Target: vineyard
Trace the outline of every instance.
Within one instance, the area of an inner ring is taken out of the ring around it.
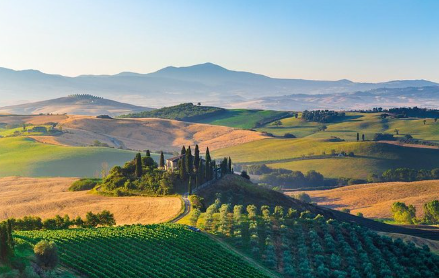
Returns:
[[[268,267],[287,277],[301,277],[305,278],[318,277],[365,277],[369,278],[384,277],[439,277],[439,257],[430,252],[427,246],[421,249],[416,247],[412,243],[406,244],[401,239],[393,241],[390,237],[383,237],[372,231],[352,223],[341,223],[334,220],[326,220],[321,215],[315,216],[308,212],[299,213],[292,209],[285,210],[279,206],[273,209],[263,205],[259,210],[255,205],[250,205],[245,208],[239,204],[233,207],[227,204],[222,204],[218,198],[215,203],[208,207],[205,213],[192,213],[191,220],[192,224],[223,238],[224,240]]]
[[[18,240],[22,240],[29,243],[34,244],[43,239],[54,241],[58,246],[62,263],[89,277],[125,277],[129,278],[136,277],[265,277],[238,257],[225,250],[217,243],[201,233],[193,232],[181,225],[175,224],[157,224],[148,226],[137,225],[106,228],[16,232],[13,236]]]

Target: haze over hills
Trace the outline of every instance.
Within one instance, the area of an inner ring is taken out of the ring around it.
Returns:
[[[137,106],[89,95],[73,95],[69,96],[48,100],[11,106],[0,107],[0,113],[25,115],[30,114],[63,114],[88,115],[101,115],[103,114],[113,116],[122,115],[120,114],[148,111],[152,109],[150,108]]]
[[[275,104],[280,96],[301,94],[300,98],[311,95],[323,94],[327,96],[332,95],[338,99],[338,103],[334,101],[335,105],[348,108],[352,107],[352,93],[355,97],[371,92],[361,93],[356,92],[380,89],[404,89],[410,87],[416,88],[429,86],[434,88],[439,84],[424,80],[402,80],[377,83],[358,83],[347,80],[329,81],[306,80],[300,79],[279,79],[248,72],[232,71],[211,63],[207,63],[186,67],[167,67],[155,72],[147,74],[124,72],[114,75],[83,75],[75,77],[47,74],[34,70],[16,71],[0,67],[0,93],[3,99],[0,105],[15,104],[50,98],[58,98],[65,95],[86,93],[130,103],[151,107],[161,107],[186,102],[202,102],[206,104],[227,107],[236,106],[237,102],[243,107],[264,108],[267,104],[273,109],[297,109],[289,106],[285,108],[285,103]],[[319,108],[320,102],[313,106],[313,101],[308,101],[310,110]],[[403,100],[406,92],[395,90],[396,94]],[[340,98],[347,98],[344,105]],[[325,96],[312,96],[320,99]],[[382,97],[387,98],[384,93]]]

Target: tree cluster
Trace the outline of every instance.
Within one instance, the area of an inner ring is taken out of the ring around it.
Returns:
[[[146,156],[143,157],[139,152],[132,161],[128,161],[123,167],[117,166],[113,167],[107,176],[102,180],[101,188],[104,192],[118,196],[131,195],[135,192],[147,195],[166,195],[174,192],[177,178],[176,173],[167,172],[163,170],[164,166],[164,155],[161,151],[160,168],[151,156],[150,152],[146,150]]]
[[[416,208],[412,205],[407,205],[402,202],[395,202],[391,207],[393,218],[396,222],[406,224],[420,224],[435,225],[439,224],[439,200],[433,200],[429,202],[423,204],[424,215],[423,218],[418,219],[416,216]]]
[[[123,118],[154,118],[171,119],[185,121],[194,121],[204,119],[210,117],[219,115],[224,113],[228,110],[222,108],[206,106],[202,106],[194,105],[191,103],[185,103],[174,106],[161,108],[150,111],[146,111],[142,112],[129,114],[120,116]]]
[[[288,188],[294,188],[315,187],[324,186],[324,176],[321,174],[313,170],[308,171],[305,175],[299,171],[294,171],[283,169],[274,169],[271,173],[267,174],[263,174],[260,179],[260,182],[273,186],[277,186],[283,189]]]
[[[439,167],[431,170],[422,169],[398,168],[395,169],[390,169],[383,172],[381,175],[382,176],[372,175],[368,178],[370,182],[385,182],[402,181],[407,182],[425,180],[435,179],[439,179]]]
[[[302,114],[301,118],[305,120],[310,122],[329,123],[342,119],[346,116],[344,112],[338,112],[330,110],[320,110],[308,111],[306,110],[302,112]]]

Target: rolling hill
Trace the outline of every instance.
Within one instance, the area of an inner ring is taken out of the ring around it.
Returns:
[[[128,113],[132,113],[151,110],[151,108],[142,107],[102,98],[89,95],[69,95],[71,96],[48,100],[12,106],[0,107],[0,113],[24,115],[33,114],[62,114],[85,115],[106,115],[115,116]]]
[[[37,101],[43,98],[58,98],[62,95],[87,93],[117,100],[123,102],[134,103],[149,107],[161,107],[186,102],[201,102],[210,105],[246,108],[262,108],[267,107],[264,102],[270,103],[272,110],[290,110],[297,109],[287,98],[281,99],[277,106],[272,104],[276,101],[260,99],[266,97],[276,97],[294,94],[320,94],[351,93],[382,88],[398,88],[435,86],[439,84],[423,80],[412,80],[392,81],[380,83],[358,83],[347,80],[329,81],[320,81],[296,79],[278,79],[248,72],[232,71],[211,63],[206,63],[185,67],[168,67],[152,73],[144,74],[125,72],[114,75],[86,75],[71,77],[43,73],[36,70],[15,71],[10,69],[0,68],[0,91],[3,103],[12,103],[16,104],[24,99],[28,101]],[[404,95],[401,90],[398,103],[403,102],[408,106],[410,102],[404,101]],[[337,107],[353,107],[351,101]],[[382,94],[380,99],[384,99],[386,95]],[[312,107],[319,108],[320,103]],[[325,100],[330,100],[327,96]]]
[[[0,138],[0,177],[13,176],[48,177],[82,177],[86,176],[91,177],[98,175],[102,170],[103,164],[107,165],[108,168],[125,163],[125,162],[134,158],[136,152],[100,147],[81,147],[59,146],[41,143],[32,138],[20,137],[11,137],[7,138]]]
[[[341,209],[346,208],[350,209],[353,214],[360,212],[366,217],[373,218],[392,218],[391,207],[393,203],[399,201],[416,206],[418,218],[423,216],[423,204],[430,201],[439,199],[439,180],[425,180],[427,181],[405,182],[397,182],[379,183],[355,185],[347,186],[335,189],[327,190],[305,191],[312,197],[312,201],[322,206],[334,209]]]
[[[298,139],[266,139],[256,142],[251,142],[227,148],[224,148],[213,152],[214,157],[221,157],[230,155],[234,162],[246,165],[255,164],[266,164],[273,168],[282,168],[306,172],[310,170],[315,170],[322,173],[326,177],[337,178],[342,177],[351,178],[366,179],[371,173],[380,174],[387,169],[405,167],[419,169],[431,169],[436,168],[439,164],[439,149],[419,148],[409,147],[376,142],[330,142],[320,139],[300,138]],[[355,157],[331,155],[332,150],[337,154],[343,151],[347,153],[353,152]]]
[[[268,123],[291,116],[292,112],[265,110],[231,109],[227,109],[208,106],[195,105],[191,103],[184,103],[174,106],[161,108],[151,111],[147,111],[129,114],[120,116],[120,118],[158,118],[209,124],[239,128],[250,129],[266,125]]]

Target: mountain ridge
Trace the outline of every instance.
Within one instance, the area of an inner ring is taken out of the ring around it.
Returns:
[[[82,75],[71,77],[53,74],[47,74],[37,70],[24,70],[18,71],[0,67],[0,93],[2,97],[0,105],[16,104],[19,100],[38,101],[44,98],[56,98],[70,94],[87,93],[117,100],[117,101],[152,107],[162,107],[187,102],[202,102],[210,105],[226,107],[235,103],[244,103],[266,97],[272,97],[296,94],[316,95],[321,94],[351,93],[381,88],[398,88],[432,86],[439,86],[439,84],[426,80],[393,80],[385,82],[373,83],[354,82],[350,80],[344,79],[334,81],[328,80],[317,80],[274,78],[251,72],[230,70],[212,63],[206,63],[183,67],[166,67],[154,72],[148,73],[122,72],[112,75]]]

